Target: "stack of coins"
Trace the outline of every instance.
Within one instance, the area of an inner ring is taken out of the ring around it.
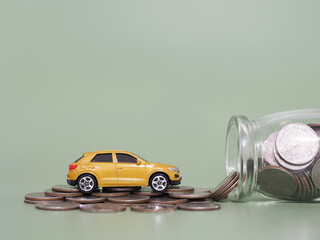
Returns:
[[[263,144],[261,167],[260,165],[257,181],[257,190],[266,195],[272,197],[288,199],[301,200],[313,199],[320,196],[320,143],[319,139],[320,133],[320,124],[288,123],[281,130],[271,133]]]
[[[34,193],[26,194],[25,199],[25,203],[35,204],[36,209],[61,211],[64,210],[73,210],[78,209],[89,212],[98,212],[105,213],[125,211],[127,207],[130,207],[132,211],[147,212],[170,212],[178,209],[196,211],[203,211],[216,210],[220,209],[220,205],[213,202],[212,193],[209,189],[201,188],[195,188],[188,186],[170,186],[166,192],[160,193],[153,192],[150,187],[136,188],[127,187],[123,188],[107,188],[99,189],[93,193],[84,195],[77,188],[66,185],[56,185],[51,188],[40,193]]]
[[[213,191],[212,198],[216,201],[220,201],[224,199],[238,186],[239,182],[239,173],[235,172],[233,172],[233,173],[229,175],[223,180],[219,183]]]
[[[64,199],[63,197],[55,196],[57,197],[52,196],[48,196],[43,193],[45,192],[37,192],[33,193],[29,193],[25,195],[24,203],[34,204],[42,202],[46,202],[49,201],[51,202],[56,201],[63,201]]]

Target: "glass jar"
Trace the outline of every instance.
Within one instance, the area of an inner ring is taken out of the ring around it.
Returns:
[[[227,132],[226,147],[226,165],[227,173],[231,174],[235,172],[239,172],[239,182],[237,187],[227,196],[234,201],[248,201],[254,192],[258,193],[266,197],[297,201],[311,201],[320,197],[320,150],[320,109],[309,109],[284,112],[270,115],[251,121],[246,116],[234,116],[230,119]]]

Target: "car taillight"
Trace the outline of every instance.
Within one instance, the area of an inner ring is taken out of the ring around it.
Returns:
[[[69,165],[69,170],[73,170],[77,168],[79,166],[72,164]]]

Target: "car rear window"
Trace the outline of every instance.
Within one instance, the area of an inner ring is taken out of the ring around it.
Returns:
[[[75,164],[77,162],[84,157],[83,154],[81,157],[74,161]]]
[[[109,153],[105,154],[98,154],[93,158],[91,162],[113,162],[112,153]]]

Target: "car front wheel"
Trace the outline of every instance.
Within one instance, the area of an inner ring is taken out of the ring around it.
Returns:
[[[89,174],[85,174],[81,176],[80,176],[77,182],[78,187],[81,192],[87,194],[93,192],[97,187],[97,182],[94,176],[93,176]]]
[[[153,191],[158,192],[163,192],[167,189],[169,185],[169,181],[168,177],[164,174],[160,173],[157,173],[153,175],[150,180],[150,185],[153,190]]]

